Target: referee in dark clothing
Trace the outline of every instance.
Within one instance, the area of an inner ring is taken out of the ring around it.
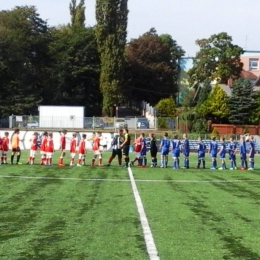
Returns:
[[[152,161],[151,166],[152,167],[157,167],[157,153],[158,151],[156,139],[154,134],[152,133],[149,134],[150,140],[150,152]]]

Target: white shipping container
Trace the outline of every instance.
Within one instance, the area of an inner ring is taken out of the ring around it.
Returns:
[[[84,128],[84,111],[85,107],[75,106],[40,106],[38,107],[39,113],[39,126],[43,128],[68,128],[66,129],[73,128]]]

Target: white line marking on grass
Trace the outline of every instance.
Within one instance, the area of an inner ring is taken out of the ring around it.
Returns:
[[[0,178],[13,178],[28,179],[49,180],[58,180],[79,181],[90,181],[88,182],[95,181],[100,181],[119,182],[131,182],[131,180],[129,179],[114,179],[94,178],[83,178],[63,177],[58,177],[38,176],[29,176],[9,175],[0,175]],[[238,180],[235,179],[233,180],[224,180],[220,179],[210,180],[156,180],[146,179],[148,180],[142,179],[135,179],[135,182],[152,182],[165,183],[169,182],[178,183],[231,183],[252,182],[260,182],[260,178],[259,180],[244,179]]]
[[[136,204],[140,218],[141,223],[143,231],[144,237],[146,244],[148,255],[149,253],[150,260],[157,260],[161,259],[159,258],[157,250],[148,221],[147,217],[146,216],[142,202],[134,179],[132,170],[129,166],[128,168],[128,171],[134,196],[135,198]]]

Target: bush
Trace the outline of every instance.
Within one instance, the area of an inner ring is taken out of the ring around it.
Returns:
[[[207,121],[205,119],[199,118],[200,119],[195,119],[193,122],[192,128],[192,132],[198,133],[199,134],[203,134],[207,133]]]

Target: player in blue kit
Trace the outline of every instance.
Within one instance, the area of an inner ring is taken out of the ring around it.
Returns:
[[[168,157],[170,146],[170,140],[168,138],[168,133],[165,133],[164,136],[161,141],[160,148],[158,149],[161,149],[161,166],[159,167],[163,168],[167,168],[168,161]]]
[[[181,144],[180,140],[179,140],[177,135],[173,135],[173,138],[171,142],[172,148],[173,167],[173,169],[179,169],[179,160],[181,148]]]
[[[250,141],[249,157],[249,169],[247,170],[254,170],[254,160],[255,150],[255,146],[254,137],[252,136],[250,136],[249,143]]]
[[[236,162],[236,154],[237,146],[232,137],[231,136],[230,141],[227,146],[227,150],[229,155],[230,165],[230,170],[237,169]]]
[[[220,166],[219,170],[223,170],[226,169],[225,159],[226,149],[225,139],[226,138],[222,137],[220,139],[220,149],[218,153],[218,155],[220,156],[221,164],[221,168]]]
[[[140,159],[140,164],[142,167],[146,167],[147,165],[147,160],[146,155],[147,149],[145,135],[143,132],[141,135],[141,144]]]
[[[198,151],[197,149],[198,153],[198,163],[197,168],[199,169],[202,161],[203,169],[205,169],[205,154],[206,146],[203,142],[200,136],[198,139],[199,144],[198,142],[198,149],[197,147]]]
[[[240,141],[240,149],[239,147],[240,152],[241,166],[241,170],[245,170],[246,167],[247,169],[247,163],[246,150],[246,146],[245,137],[243,136],[241,136]]]
[[[182,148],[182,152],[184,157],[184,168],[189,169],[189,156],[190,150],[189,141],[187,135],[188,134],[183,134]]]
[[[216,140],[216,137],[212,137],[212,139],[209,146],[209,153],[211,157],[212,165],[211,169],[215,170],[217,167],[217,161],[216,161],[218,150],[218,144]]]

